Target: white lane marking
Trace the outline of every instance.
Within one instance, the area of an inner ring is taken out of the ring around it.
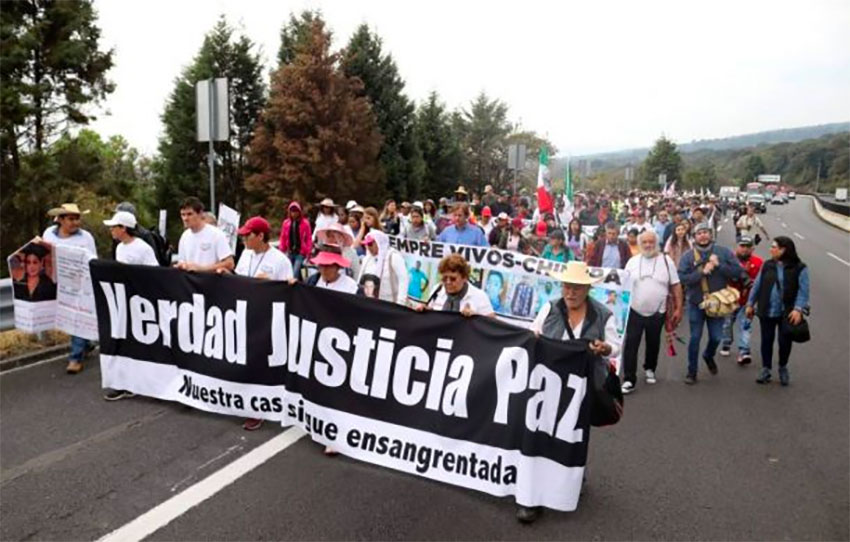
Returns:
[[[787,228],[787,224],[783,222],[782,221],[781,225],[783,228]]]
[[[721,224],[720,226],[718,226],[717,230],[718,234],[722,229],[723,227]]]
[[[20,371],[31,368],[39,366],[45,364],[65,360],[67,361],[68,355],[67,351],[59,355],[42,360],[36,362],[5,370],[0,373],[0,378],[7,375]]]
[[[805,240],[805,237],[800,234],[796,232],[793,232],[794,236],[795,236],[801,240]]]
[[[728,217],[725,217],[723,221],[724,223],[728,223],[729,219]]]
[[[128,523],[101,538],[99,542],[121,542],[140,541],[163,527],[270,459],[290,446],[307,434],[299,428],[292,427],[246,454],[199,482],[160,504]]]
[[[850,267],[850,262],[846,261],[841,258],[830,252],[827,252],[828,255],[833,258],[837,260],[847,266]]]

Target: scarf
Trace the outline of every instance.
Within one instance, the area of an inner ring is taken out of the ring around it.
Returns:
[[[460,312],[461,308],[461,303],[468,291],[469,284],[467,281],[461,290],[454,294],[450,294],[446,291],[447,298],[442,310],[449,312]]]

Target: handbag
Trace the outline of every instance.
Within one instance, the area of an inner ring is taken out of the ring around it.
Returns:
[[[614,425],[621,419],[624,411],[624,399],[619,378],[613,365],[600,356],[594,356],[591,362],[593,364],[589,376],[590,382],[588,396],[590,411],[590,424],[595,427]],[[571,340],[576,340],[567,318],[566,325],[566,331]]]
[[[780,333],[784,335],[789,336],[792,342],[803,343],[810,341],[811,337],[808,321],[804,318],[796,325],[793,324],[788,320],[787,315],[781,319],[780,326]]]
[[[728,286],[715,292],[710,292],[707,277],[703,276],[701,280],[701,286],[703,294],[703,300],[698,306],[705,311],[706,316],[714,318],[726,317],[734,312],[738,307],[738,300],[740,296],[740,292],[736,288]],[[694,249],[694,254],[695,264],[699,264],[701,260],[698,250]]]

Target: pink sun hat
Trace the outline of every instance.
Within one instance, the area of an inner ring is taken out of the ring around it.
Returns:
[[[344,268],[350,267],[350,261],[341,255],[341,248],[337,245],[332,245],[324,244],[317,255],[310,260],[310,263],[317,266],[328,265],[337,265]]]

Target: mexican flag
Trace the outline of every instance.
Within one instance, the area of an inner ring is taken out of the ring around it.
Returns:
[[[572,205],[573,199],[573,184],[571,174],[571,167],[569,158],[568,158],[565,175],[565,197],[568,203]]]
[[[554,200],[552,194],[550,175],[548,166],[549,162],[548,151],[545,147],[542,147],[539,156],[539,166],[537,184],[537,189],[538,207],[541,214],[554,211]]]

